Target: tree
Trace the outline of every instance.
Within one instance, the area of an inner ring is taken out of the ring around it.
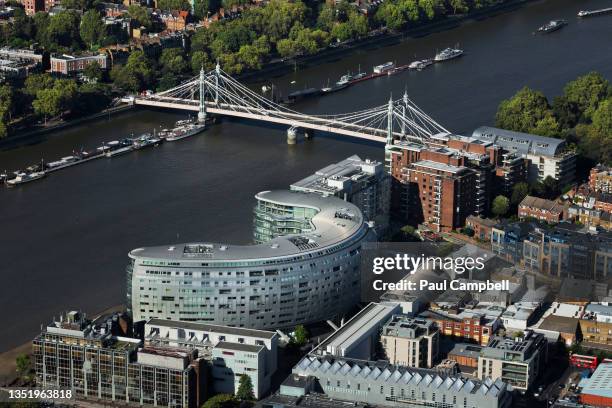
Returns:
[[[30,96],[36,96],[37,92],[42,89],[47,89],[52,87],[55,81],[53,77],[46,73],[41,74],[33,74],[28,76],[25,81],[24,93]]]
[[[91,82],[97,82],[103,79],[104,72],[100,65],[97,61],[93,61],[86,66],[83,71],[84,76]]]
[[[194,74],[199,74],[201,67],[208,71],[212,64],[210,59],[208,55],[203,51],[196,51],[191,54],[191,69]]]
[[[302,325],[297,325],[294,331],[294,341],[296,345],[301,346],[305,345],[308,341],[308,332],[304,326]]]
[[[61,79],[55,81],[53,87],[39,90],[36,95],[36,99],[32,103],[35,113],[45,118],[45,123],[49,116],[53,117],[59,115],[65,111],[71,109],[77,90],[76,81],[69,79]]]
[[[555,117],[561,129],[570,129],[576,126],[579,120],[580,116],[580,112],[577,103],[568,101],[568,99],[564,96],[558,96],[553,99],[552,109]]]
[[[592,125],[595,130],[602,135],[605,135],[608,142],[612,142],[612,97],[606,100],[601,102],[598,107],[593,114]]]
[[[498,195],[493,201],[492,206],[492,211],[497,217],[501,217],[507,213],[509,209],[509,202],[508,198],[502,195]]]
[[[469,7],[465,0],[449,0],[449,4],[450,6],[453,10],[453,14],[461,13],[465,13],[469,11]]]
[[[572,102],[576,104],[581,114],[582,120],[588,121],[596,110],[600,102],[612,95],[612,88],[609,82],[602,77],[602,75],[596,72],[591,72],[574,80],[568,83],[564,89],[564,95],[568,102]]]
[[[525,182],[520,182],[515,184],[512,189],[512,193],[510,202],[513,206],[517,206],[529,193],[529,185]]]
[[[251,401],[255,399],[253,391],[253,385],[250,376],[245,374],[241,374],[239,381],[239,385],[238,389],[236,393],[236,398],[242,401]]]
[[[185,60],[184,51],[180,48],[167,48],[163,50],[159,61],[162,67],[162,71],[165,73],[171,73],[177,75],[182,73],[186,71],[188,67],[187,61]]]
[[[30,356],[26,354],[19,354],[16,358],[16,370],[18,374],[21,378],[27,377],[29,375],[31,368],[31,363]]]
[[[128,8],[128,14],[135,22],[137,26],[142,26],[148,29],[152,27],[152,22],[149,14],[146,8],[138,5],[130,5]]]
[[[193,12],[196,17],[201,19],[207,17],[209,13],[215,13],[221,6],[221,0],[194,0],[194,8]]]
[[[154,73],[150,62],[145,55],[143,51],[137,50],[131,53],[125,66],[115,66],[111,72],[111,77],[117,87],[130,91],[137,92],[145,89],[152,84]]]
[[[77,50],[81,48],[80,27],[80,18],[78,12],[71,10],[66,10],[58,13],[51,17],[49,23],[47,30],[47,38],[51,47],[55,49],[62,48],[62,47]]]
[[[100,40],[101,40],[105,33],[105,26],[98,12],[94,9],[86,11],[81,20],[80,33],[81,39],[93,49],[94,44],[99,44]]]
[[[219,394],[210,398],[203,404],[201,408],[232,408],[238,406],[237,402],[233,395],[227,394]]]
[[[554,118],[546,98],[541,92],[532,90],[528,87],[524,87],[515,94],[512,98],[502,101],[498,109],[496,116],[496,125],[501,128],[511,130],[523,132],[532,132],[537,129],[538,123],[544,119],[545,123],[541,123],[542,129],[550,129],[551,123],[549,117]]]
[[[162,10],[178,10],[191,11],[191,3],[187,0],[158,0],[157,7]]]

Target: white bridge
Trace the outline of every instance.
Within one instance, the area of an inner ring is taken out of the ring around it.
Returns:
[[[331,115],[309,115],[298,112],[276,103],[262,96],[243,85],[224,72],[218,64],[215,69],[207,73],[202,69],[199,76],[187,81],[176,87],[159,93],[131,98],[125,98],[124,101],[138,105],[197,111],[199,121],[203,123],[208,114],[222,115],[262,121],[290,126],[294,135],[296,128],[315,130],[354,137],[379,142],[388,143],[394,139],[406,139],[421,142],[436,134],[448,131],[436,122],[411,101],[405,92],[402,99],[394,100],[390,99],[386,104],[361,111]]]

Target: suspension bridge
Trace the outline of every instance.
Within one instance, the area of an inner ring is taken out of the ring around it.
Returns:
[[[311,115],[298,112],[268,99],[242,84],[223,71],[217,63],[217,67],[209,72],[201,70],[199,75],[171,89],[158,93],[124,98],[124,102],[146,106],[196,111],[200,122],[204,124],[209,114],[242,118],[289,126],[288,139],[299,129],[320,131],[390,144],[394,139],[401,139],[422,142],[439,133],[449,133],[446,129],[437,123],[410,100],[405,92],[402,98],[395,100],[391,99],[383,105],[354,112],[329,115]]]

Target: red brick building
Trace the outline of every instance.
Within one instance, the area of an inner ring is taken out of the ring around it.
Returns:
[[[466,220],[466,226],[470,228],[474,231],[474,238],[482,241],[489,242],[491,239],[492,228],[497,224],[495,220],[478,217],[479,216],[470,215]]]
[[[21,0],[21,3],[24,7],[25,13],[30,16],[35,14],[36,13],[41,11],[45,11],[45,0]]]
[[[66,75],[73,75],[84,70],[86,66],[94,62],[98,63],[102,69],[106,69],[110,67],[108,55],[104,54],[98,54],[94,55],[73,56],[65,55],[52,55],[50,59],[51,68],[51,72]]]
[[[550,223],[557,223],[563,219],[565,210],[564,206],[553,201],[531,196],[526,196],[521,202],[518,207],[518,213],[519,219],[523,220],[527,218],[533,218]]]
[[[441,335],[448,336],[466,342],[473,342],[485,346],[488,344],[490,338],[494,333],[496,329],[496,322],[482,315],[478,316],[461,318],[457,316],[448,315],[429,310],[422,313],[420,316],[425,318],[434,320],[438,327]]]
[[[591,169],[589,176],[589,181],[588,183],[591,190],[595,192],[599,192],[608,194],[612,194],[612,168],[606,167],[602,165],[598,165]]]

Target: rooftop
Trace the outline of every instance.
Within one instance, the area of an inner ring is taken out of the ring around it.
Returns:
[[[577,330],[578,320],[574,318],[554,315],[550,315],[544,319],[542,323],[539,327],[539,329],[553,331],[561,333],[570,333],[575,334]]]
[[[554,201],[528,195],[520,203],[519,207],[528,207],[552,212],[561,214],[563,211],[563,206],[559,204]]]
[[[612,384],[612,362],[600,364],[589,379],[584,381],[585,385],[583,386],[582,393],[585,394],[594,395],[607,398],[612,398],[612,387],[609,385]]]
[[[228,334],[249,337],[272,339],[273,337],[278,335],[274,332],[268,331],[234,327],[209,324],[205,323],[199,323],[180,321],[175,321],[153,318],[146,322],[146,326],[157,326],[170,328],[194,330],[200,331],[213,332],[221,334]]]
[[[357,206],[334,197],[324,197],[315,193],[307,193],[285,190],[259,192],[256,198],[272,203],[281,205],[315,209],[319,212],[310,220],[314,228],[312,232],[293,235],[282,236],[262,244],[252,245],[233,245],[204,242],[187,243],[167,246],[161,246],[133,249],[128,256],[140,262],[160,260],[164,261],[168,259],[186,261],[199,264],[203,261],[213,262],[218,261],[243,260],[259,260],[263,258],[279,258],[321,251],[328,247],[336,245],[358,234],[364,230],[364,222],[362,214]]]
[[[236,343],[230,342],[220,341],[214,348],[220,349],[224,349],[247,352],[256,353],[260,352],[264,347],[263,345],[253,345]]]
[[[421,160],[412,164],[413,166],[426,168],[432,170],[441,171],[454,174],[459,174],[469,169],[463,166],[457,166],[440,163],[428,160]]]
[[[522,154],[540,154],[546,156],[554,156],[562,152],[565,147],[565,141],[561,139],[557,139],[530,134],[518,132],[487,126],[482,126],[473,131],[472,136],[477,139],[490,142],[502,147],[507,150],[516,151]]]

